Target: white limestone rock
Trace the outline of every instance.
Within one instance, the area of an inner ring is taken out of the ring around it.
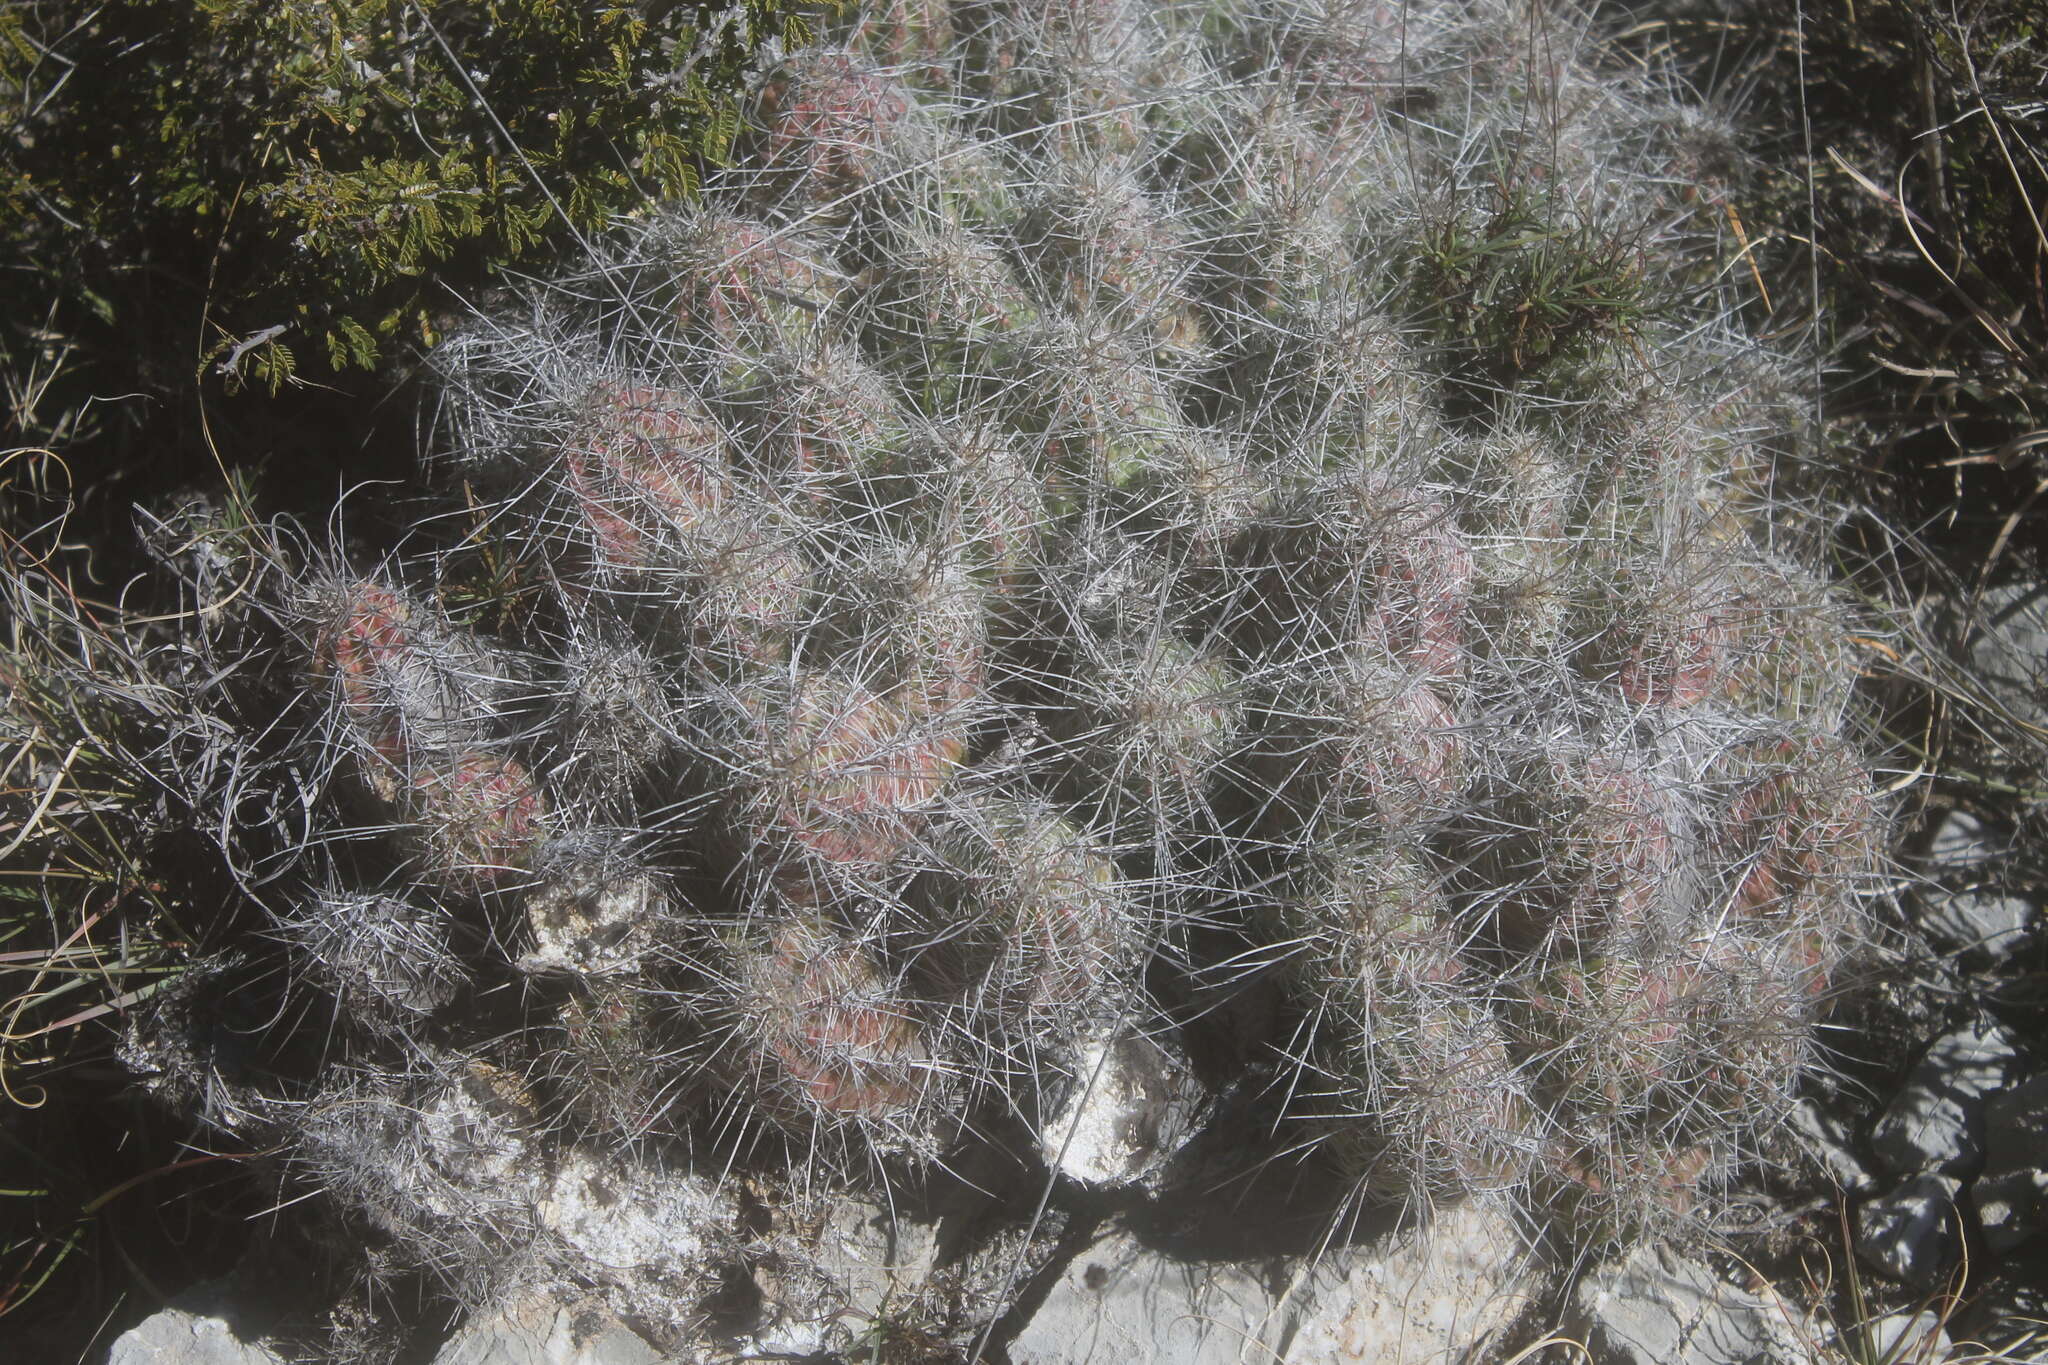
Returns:
[[[852,1195],[837,1195],[814,1213],[802,1206],[778,1212],[776,1228],[769,1241],[774,1253],[753,1271],[762,1302],[762,1315],[745,1343],[756,1355],[780,1357],[819,1356],[846,1352],[890,1319],[912,1318],[938,1261],[937,1229]]]
[[[1962,1239],[1956,1204],[1963,1186],[1955,1177],[1929,1172],[1909,1180],[1890,1193],[1864,1202],[1856,1214],[1856,1250],[1865,1262],[1891,1278],[1913,1287],[1930,1288],[1955,1260]]]
[[[1442,1211],[1427,1226],[1391,1236],[1372,1246],[1332,1251],[1311,1261],[1188,1263],[1148,1249],[1126,1230],[1114,1230],[1072,1261],[1008,1351],[1014,1365],[1226,1365],[1280,1359],[1329,1365],[1450,1365],[1497,1339],[1538,1296],[1542,1282],[1512,1225],[1485,1204],[1475,1201]]]
[[[706,1180],[610,1158],[579,1148],[571,1151],[556,1172],[536,1208],[539,1225],[553,1233],[586,1264],[593,1277],[630,1285],[651,1276],[696,1277],[739,1216],[734,1201]]]
[[[432,1365],[654,1365],[675,1359],[658,1351],[603,1308],[595,1305],[569,1306],[544,1293],[528,1293],[497,1310],[474,1315],[436,1354]]]
[[[2048,1074],[1991,1097],[1986,1110],[1987,1152],[1985,1169],[1970,1191],[1989,1247],[1998,1252],[2010,1251],[2048,1228]]]
[[[841,1286],[849,1314],[867,1324],[878,1319],[889,1303],[914,1295],[925,1286],[938,1262],[937,1229],[932,1225],[898,1216],[875,1204],[850,1198],[835,1201],[810,1253],[819,1270]]]
[[[2004,893],[1999,884],[2000,869],[2011,853],[2011,834],[1997,835],[1969,811],[1948,811],[1937,828],[1925,857],[1926,872],[1933,883],[1918,894],[1920,922],[1937,944],[1953,951],[1982,954],[1995,961],[2009,956],[2026,942],[2039,916],[2036,907],[2025,898]]]
[[[1891,1361],[1903,1365],[1913,1362],[1945,1362],[1952,1359],[1954,1347],[1944,1327],[1942,1318],[1936,1313],[1903,1311],[1887,1314],[1867,1324],[1859,1331],[1852,1325],[1847,1332],[1836,1334],[1836,1340],[1849,1354],[1849,1360]]]
[[[1121,1026],[1103,1025],[1084,1037],[1067,1068],[1071,1077],[1066,1092],[1040,1129],[1041,1150],[1048,1164],[1066,1177],[1089,1186],[1121,1187],[1151,1183],[1198,1128],[1207,1099],[1184,1057],[1168,1041]]]
[[[1746,1365],[1756,1359],[1804,1365],[1814,1359],[1802,1318],[1780,1299],[1763,1297],[1727,1283],[1710,1268],[1667,1246],[1646,1244],[1619,1261],[1597,1268],[1579,1282],[1562,1325],[1563,1334],[1586,1345],[1599,1365]]]
[[[115,1340],[107,1357],[108,1365],[282,1365],[281,1358],[260,1344],[241,1340],[223,1316],[170,1306],[154,1314]]]
[[[1271,1285],[1256,1267],[1229,1263],[1205,1265],[1180,1262],[1146,1248],[1128,1231],[1115,1231],[1073,1259],[1036,1313],[1008,1347],[1012,1365],[1237,1365],[1249,1342],[1278,1340],[1278,1313]],[[1249,1358],[1272,1358],[1254,1347]]]
[[[1976,680],[1992,692],[2018,719],[2036,725],[2048,725],[2048,584],[2013,584],[1987,589],[1971,611],[1958,604],[1948,604],[1943,612],[1954,635],[1966,641],[1964,654]]]
[[[1879,1161],[1896,1176],[1909,1177],[1933,1170],[1967,1176],[1977,1171],[1983,1160],[1983,1112],[1987,1097],[2009,1085],[2020,1063],[2011,1039],[1995,1024],[1981,1023],[1944,1035],[1930,1046],[1876,1124],[1872,1136],[1872,1148]]]
[[[480,1062],[465,1064],[449,1059],[448,1072],[410,1107],[393,1106],[415,1118],[418,1149],[409,1162],[391,1172],[420,1210],[441,1220],[525,1224],[540,1188],[541,1169],[534,1150],[533,1114],[529,1098],[507,1072]]]
[[[1437,1212],[1425,1226],[1405,1231],[1370,1249],[1336,1252],[1322,1258],[1309,1275],[1305,1301],[1295,1324],[1286,1359],[1359,1365],[1447,1365],[1484,1356],[1484,1344],[1497,1341],[1540,1296],[1543,1277],[1517,1229],[1497,1206],[1476,1198]]]
[[[1791,1131],[1816,1165],[1838,1187],[1845,1192],[1858,1193],[1875,1189],[1877,1183],[1857,1151],[1850,1125],[1809,1098],[1800,1101],[1789,1114]]]
[[[536,887],[526,899],[526,914],[532,937],[532,948],[519,959],[519,968],[530,973],[558,972],[586,976],[619,974],[637,969],[647,948],[650,928],[665,903],[659,883],[646,873],[611,875],[590,871],[551,879]]]

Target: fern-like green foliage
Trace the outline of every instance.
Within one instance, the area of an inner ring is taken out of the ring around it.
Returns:
[[[308,355],[338,370],[372,367],[402,342],[433,340],[436,311],[504,266],[532,265],[619,214],[693,193],[701,166],[724,158],[738,117],[732,96],[765,47],[806,37],[808,25],[779,0],[747,0],[732,6],[503,0],[19,0],[0,10],[0,255],[17,283],[34,282],[34,307],[15,309],[6,356],[15,421],[31,436],[61,434],[62,401],[35,384],[53,335],[72,342],[72,363],[110,361],[134,345],[137,314],[175,300],[183,375],[197,358],[229,379],[281,385]]]
[[[1413,248],[1406,282],[1415,308],[1437,336],[1446,370],[1464,381],[1490,387],[1537,379],[1560,363],[1608,344],[1630,343],[1652,301],[1640,267],[1641,247],[1624,231],[1586,220],[1575,208],[1548,201],[1542,191],[1518,182],[1509,168],[1491,187],[1444,212]]]

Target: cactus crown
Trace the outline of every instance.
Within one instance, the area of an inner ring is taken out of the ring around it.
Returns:
[[[345,1061],[294,1095],[305,1159],[431,1255],[450,1223],[485,1216],[496,1237],[579,1246],[548,1173],[617,1149],[685,1154],[706,1172],[763,1142],[851,1165],[935,1159],[963,1136],[1052,1123],[1107,1031],[1173,1041],[1173,999],[1275,973],[1297,1021],[1265,1040],[1301,1077],[1275,1085],[1363,1187],[1409,1197],[1475,1192],[1561,1213],[1572,1238],[1600,1239],[1703,1208],[1781,1119],[1821,1009],[1859,945],[1881,818],[1850,732],[1845,614],[1785,550],[1798,526],[1769,471],[1784,426],[1775,364],[1700,298],[1692,187],[1666,178],[1692,128],[1654,91],[1530,48],[1520,4],[1360,5],[908,0],[864,14],[772,73],[739,158],[692,203],[624,224],[599,259],[445,344],[441,464],[473,501],[382,569],[273,594],[299,633],[297,716],[336,759],[316,794],[304,902],[280,910],[281,940],[342,1013]],[[500,1176],[451,1174],[439,1125],[487,1131]],[[523,976],[518,1027],[466,1005]],[[1117,1176],[1153,1181],[1170,1151]],[[378,1143],[406,1150],[371,1178]]]

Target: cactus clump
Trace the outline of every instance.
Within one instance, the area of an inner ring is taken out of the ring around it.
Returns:
[[[463,536],[388,554],[380,574],[275,594],[312,624],[288,714],[337,753],[301,857],[325,876],[280,936],[317,986],[380,1026],[346,1035],[350,1066],[373,1070],[409,1037],[524,1073],[502,1163],[532,1183],[575,1142],[684,1154],[710,1171],[758,1148],[897,1170],[1022,1121],[1043,1158],[1084,1183],[1154,1183],[1204,1103],[1180,1092],[1160,1151],[1061,1156],[1109,1121],[1072,1095],[1136,1036],[1160,1085],[1195,1085],[1175,1036],[1202,1025],[1185,1003],[1277,978],[1286,998],[1262,1074],[1359,1189],[1411,1200],[1480,1193],[1592,1242],[1698,1213],[1765,1144],[1814,1058],[1813,1027],[1862,946],[1883,814],[1855,745],[1847,616],[1791,554],[1808,525],[1769,470],[1792,419],[1780,366],[1711,305],[1690,186],[1670,182],[1690,128],[1650,86],[1555,59],[1519,3],[1371,6],[910,1],[858,17],[825,47],[793,53],[764,88],[739,157],[692,203],[624,224],[578,277],[532,287],[525,309],[481,318],[436,354],[447,392],[437,467],[464,490]],[[411,1164],[339,1183],[429,1240],[457,1195],[424,1190],[437,1147],[407,1128]],[[352,1080],[334,1093],[430,1125],[485,1074],[444,1063],[458,1091]],[[297,1139],[361,1164],[400,1122],[319,1118]],[[526,1013],[513,1020],[460,1008],[518,973]],[[546,1240],[547,1221],[495,1219],[496,1236]]]

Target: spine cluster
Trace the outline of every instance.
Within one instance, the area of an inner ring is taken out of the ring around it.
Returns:
[[[937,1158],[963,1133],[1041,1121],[1107,1029],[1173,1038],[1172,1001],[1279,974],[1293,1012],[1269,1043],[1297,1118],[1376,1191],[1514,1197],[1596,1240],[1699,1209],[1762,1143],[1812,1058],[1811,1028],[1857,950],[1882,818],[1847,719],[1852,659],[1844,613],[1789,556],[1796,520],[1767,475],[1783,415],[1765,399],[1775,370],[1712,310],[1626,301],[1698,294],[1684,203],[1714,188],[1669,183],[1695,129],[1647,90],[1564,63],[1515,5],[1136,4],[1134,0],[911,1],[867,9],[827,46],[793,54],[765,87],[739,157],[693,202],[624,227],[598,260],[444,346],[446,467],[467,498],[372,573],[326,569],[279,598],[327,764],[305,903],[281,913],[288,951],[365,1026],[315,1115],[369,1105],[414,1155],[349,1185],[423,1238],[442,1225],[431,1126],[519,1111],[491,1151],[720,1150],[774,1142],[846,1163]],[[425,1040],[448,1062],[434,1097],[362,1076]],[[533,1020],[511,1035],[465,1005],[515,975]],[[1547,294],[1541,262],[1568,244],[1605,277]]]

